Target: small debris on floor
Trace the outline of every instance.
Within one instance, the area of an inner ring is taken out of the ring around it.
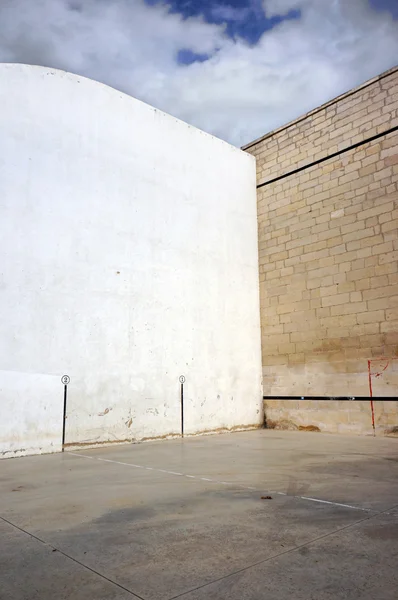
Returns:
[[[262,496],[261,499],[264,500],[269,500],[273,498],[270,496]]]
[[[305,426],[301,425],[298,427],[299,431],[318,432],[320,432],[321,431],[319,427],[313,425],[309,425]]]

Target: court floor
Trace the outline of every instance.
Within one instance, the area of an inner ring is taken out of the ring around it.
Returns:
[[[102,448],[0,461],[0,600],[130,600],[137,597],[146,600],[203,600],[220,599],[243,600],[349,600],[396,600],[398,587],[398,439],[259,430],[247,432]]]

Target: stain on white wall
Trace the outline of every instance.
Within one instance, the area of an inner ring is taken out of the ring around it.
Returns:
[[[254,157],[107,86],[64,72],[33,66],[4,64],[0,66],[0,328],[0,453],[7,457],[62,449],[63,374],[69,375],[65,444],[87,446],[181,434],[180,375],[184,375],[184,428],[186,434],[260,425],[262,408],[255,168]]]

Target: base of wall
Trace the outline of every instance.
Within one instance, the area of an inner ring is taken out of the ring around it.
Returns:
[[[150,437],[146,437],[135,439],[113,440],[108,440],[92,442],[73,443],[67,443],[64,447],[66,451],[96,448],[100,446],[104,447],[116,445],[135,444],[142,443],[175,439],[182,439],[181,433],[170,433],[165,435]],[[244,431],[254,430],[263,428],[263,424],[250,424],[248,425],[241,425],[230,427],[224,427],[213,429],[208,429],[195,432],[185,432],[183,438],[204,436],[205,435],[213,435]]]
[[[350,433],[362,435],[373,435],[372,417],[370,401],[334,401],[290,400],[268,400],[264,402],[265,427],[270,429],[301,430],[334,433]],[[376,435],[398,435],[398,402],[392,402],[374,401],[375,429]]]
[[[171,433],[165,435],[153,437],[146,437],[139,439],[131,439],[78,442],[67,443],[63,446],[65,451],[70,451],[86,449],[94,449],[100,447],[106,447],[118,445],[135,444],[174,439],[182,439],[181,433]],[[254,424],[234,426],[230,428],[225,427],[213,429],[204,430],[192,433],[185,433],[184,438],[208,435],[214,435],[263,429],[265,425],[256,423]],[[23,449],[0,455],[0,460],[4,460],[12,458],[21,458],[26,456],[42,454],[59,453],[60,450],[37,452],[30,452]]]

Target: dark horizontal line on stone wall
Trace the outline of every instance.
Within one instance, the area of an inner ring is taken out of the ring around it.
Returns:
[[[398,131],[398,125],[388,130],[382,132],[371,137],[356,143],[348,147],[326,156],[316,160],[303,166],[283,174],[272,179],[257,185],[257,189],[264,187],[299,173],[307,169],[320,164],[328,160],[330,160],[350,151],[369,143],[373,142],[381,138]]]
[[[299,400],[320,401],[367,401],[371,400],[376,401],[398,401],[398,397],[372,397],[368,396],[364,397],[363,396],[341,397],[309,396],[263,396],[263,400],[291,400],[295,401]]]

